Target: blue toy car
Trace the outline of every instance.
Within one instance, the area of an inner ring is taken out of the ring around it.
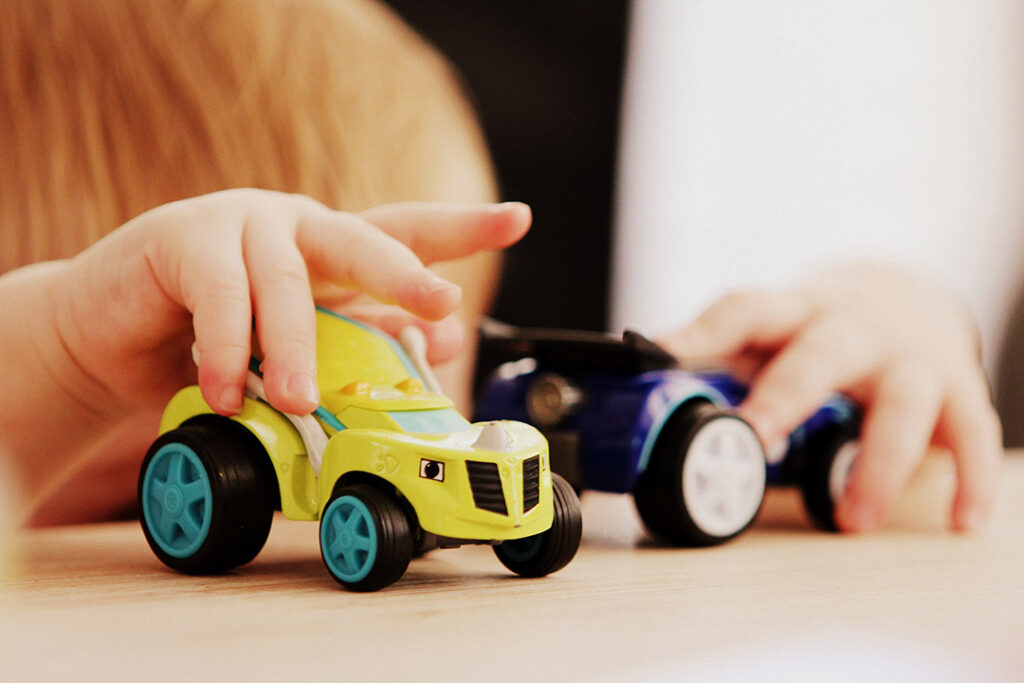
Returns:
[[[575,488],[632,494],[641,518],[653,535],[678,546],[716,545],[737,536],[751,524],[759,511],[767,484],[799,485],[810,517],[823,528],[834,530],[833,502],[841,492],[856,453],[860,419],[855,404],[836,395],[790,436],[785,453],[768,458],[753,428],[733,411],[746,395],[746,386],[724,373],[694,373],[679,369],[674,356],[636,332],[626,331],[620,339],[596,333],[517,328],[490,321],[482,329],[483,345],[490,355],[514,359],[499,365],[480,388],[475,417],[479,420],[506,418],[535,424],[549,440],[552,470],[563,475]]]

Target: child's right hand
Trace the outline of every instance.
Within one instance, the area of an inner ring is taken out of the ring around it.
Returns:
[[[263,356],[264,387],[269,401],[282,412],[307,413],[316,408],[314,299],[334,308],[366,295],[437,322],[458,306],[461,290],[423,265],[509,245],[523,235],[530,224],[530,209],[523,204],[392,204],[356,214],[334,211],[306,197],[256,190],[231,190],[161,206],[130,221],[72,259],[27,266],[0,276],[0,306],[6,322],[0,329],[4,365],[0,409],[0,454],[9,459],[29,501],[49,500],[56,487],[88,463],[104,474],[77,479],[74,497],[46,514],[45,521],[97,519],[131,499],[137,459],[151,438],[163,406],[178,388],[197,381],[191,350],[194,339],[199,353],[198,382],[209,405],[221,414],[240,411],[254,325]],[[427,333],[432,363],[454,355],[461,340],[461,323],[453,318],[430,324],[418,319]],[[379,322],[395,318],[394,310],[374,318]]]
[[[67,263],[64,276],[54,280],[52,294],[56,328],[73,363],[92,384],[110,409],[125,410],[141,403],[164,401],[191,373],[190,345],[193,331],[199,355],[198,380],[207,402],[218,412],[229,415],[241,409],[253,324],[263,353],[264,386],[270,403],[282,411],[305,414],[316,408],[314,297],[339,305],[363,292],[384,303],[395,304],[425,319],[438,320],[453,312],[460,300],[460,289],[423,265],[513,244],[529,228],[530,210],[522,204],[481,205],[395,204],[356,214],[334,211],[307,197],[256,190],[230,190],[161,206],[134,219]]]

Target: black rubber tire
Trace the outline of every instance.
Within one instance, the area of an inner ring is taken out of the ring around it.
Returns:
[[[494,547],[494,552],[503,565],[515,574],[526,577],[541,577],[562,569],[575,557],[582,538],[582,513],[578,497],[570,484],[560,475],[552,473],[552,484],[554,516],[551,528],[537,535],[503,543]]]
[[[741,534],[756,518],[760,505],[745,523],[727,534],[714,534],[706,532],[695,521],[683,493],[682,479],[684,466],[694,440],[703,428],[715,420],[736,420],[748,424],[736,415],[724,411],[707,401],[695,401],[683,405],[670,417],[655,442],[647,468],[641,475],[633,492],[634,504],[645,526],[656,538],[674,545],[686,547],[701,547],[721,544]]]
[[[398,500],[393,495],[367,484],[337,485],[325,509],[325,514],[321,521],[321,555],[328,572],[343,587],[348,590],[362,592],[376,591],[394,583],[403,576],[413,556],[414,546],[413,526]],[[348,495],[362,502],[370,514],[376,535],[377,547],[369,572],[360,580],[348,580],[334,571],[326,555],[324,523],[328,518],[327,512],[336,500]]]
[[[189,424],[168,432],[157,439],[150,448],[141,468],[138,491],[143,532],[153,552],[164,564],[178,571],[193,574],[210,574],[223,572],[245,564],[254,559],[266,542],[272,522],[276,493],[276,482],[265,450],[257,438],[244,427],[227,418],[214,418],[201,423]],[[209,502],[211,507],[210,525],[200,546],[188,556],[178,557],[165,552],[154,538],[143,500],[143,485],[147,470],[156,454],[163,446],[175,443],[185,445],[199,458],[209,480],[212,495]]]
[[[840,426],[824,430],[810,438],[805,446],[803,471],[800,473],[799,482],[805,508],[812,522],[823,531],[838,532],[838,527],[835,520],[835,503],[830,490],[830,481],[837,457],[847,444],[857,439],[851,428]]]

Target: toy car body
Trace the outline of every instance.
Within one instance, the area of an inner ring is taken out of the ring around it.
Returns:
[[[746,396],[746,387],[725,373],[696,373],[678,369],[673,356],[642,336],[628,331],[620,339],[592,333],[520,329],[492,323],[483,330],[486,343],[499,354],[519,358],[497,367],[479,393],[475,417],[482,420],[500,414],[538,426],[549,439],[552,466],[579,491],[586,489],[632,494],[642,520],[655,535],[678,545],[713,545],[737,536],[753,521],[761,505],[767,484],[800,484],[810,514],[821,525],[833,528],[832,503],[856,452],[852,445],[858,433],[857,412],[849,401],[836,395],[790,436],[786,453],[770,462],[752,428],[733,411]]]
[[[319,520],[322,557],[332,576],[347,589],[373,591],[399,579],[415,552],[467,543],[490,543],[503,563],[518,574],[538,576],[560,569],[573,558],[580,540],[579,502],[570,486],[550,471],[547,443],[539,431],[526,424],[505,420],[473,425],[458,414],[449,398],[423,387],[434,379],[423,361],[418,366],[395,340],[372,327],[320,309],[317,314],[318,384],[322,403],[313,416],[300,417],[279,413],[264,400],[257,365],[252,364],[243,411],[229,419],[214,414],[195,385],[182,390],[167,404],[158,437],[143,463],[139,486],[143,530],[155,554],[171,568],[194,573],[219,572],[252,560],[266,541],[274,508],[293,520]]]

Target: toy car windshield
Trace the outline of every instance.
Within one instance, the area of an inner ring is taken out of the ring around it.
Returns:
[[[330,414],[337,415],[352,405],[373,410],[412,411],[449,408],[453,405],[451,400],[430,387],[436,385],[436,379],[425,374],[430,372],[424,357],[419,364],[397,340],[368,325],[344,317],[322,308],[318,323],[317,352],[319,365],[318,380],[322,405]],[[424,421],[428,426],[442,417]],[[436,431],[447,431],[439,426]]]
[[[620,339],[608,334],[581,331],[518,327],[487,319],[481,326],[481,342],[486,348],[509,358],[531,357],[547,367],[570,372],[581,371],[631,374],[676,367],[678,361],[668,351],[638,332],[626,330]]]
[[[393,386],[410,378],[423,379],[404,349],[394,340],[374,328],[349,318],[344,318],[325,309],[320,309],[328,315],[322,318],[317,351],[318,363],[321,368],[319,375],[322,392],[339,391],[352,382],[366,382],[373,386]]]
[[[418,410],[390,411],[389,415],[406,433],[421,434],[445,434],[461,432],[470,429],[472,425],[453,408],[439,408],[438,409]]]

